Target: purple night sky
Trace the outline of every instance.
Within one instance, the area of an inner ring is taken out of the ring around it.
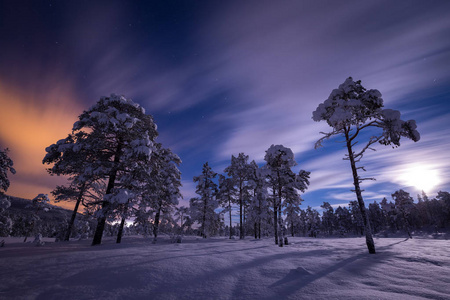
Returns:
[[[160,134],[158,141],[178,154],[184,162],[181,166],[184,198],[180,203],[185,206],[194,194],[193,176],[200,174],[202,165],[206,160],[218,174],[229,164],[231,156],[243,152],[262,165],[265,152],[271,144],[281,144],[292,149],[299,164],[296,168],[311,171],[311,185],[304,197],[303,209],[308,205],[317,208],[324,200],[333,205],[345,205],[353,199],[350,164],[342,159],[346,149],[336,140],[326,141],[322,149],[314,150],[314,143],[329,126],[311,120],[313,110],[350,75],[368,88],[381,90],[386,108],[399,109],[403,119],[416,119],[421,138],[417,144],[405,139],[399,149],[377,145],[377,151],[367,153],[362,161],[368,171],[362,175],[378,179],[363,183],[365,202],[380,201],[402,187],[414,197],[423,189],[433,198],[439,190],[450,191],[450,29],[450,1],[110,1],[6,1],[0,2],[0,148],[9,148],[18,174],[11,176],[10,195],[31,198],[40,193],[48,193],[64,179],[48,176],[42,161],[46,147],[67,135],[78,115],[101,97],[116,93],[133,99],[154,116]]]

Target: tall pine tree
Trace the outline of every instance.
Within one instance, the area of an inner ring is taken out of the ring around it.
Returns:
[[[156,126],[151,116],[146,114],[144,109],[130,99],[113,94],[109,97],[103,97],[89,109],[82,113],[74,124],[70,142],[56,150],[54,155],[58,155],[71,171],[73,166],[73,172],[67,175],[76,175],[89,183],[93,177],[107,181],[106,189],[101,204],[101,209],[97,214],[98,222],[92,245],[100,245],[107,218],[112,214],[117,206],[128,202],[134,195],[128,187],[133,179],[132,173],[147,163],[153,150],[153,142],[157,136]],[[81,168],[75,167],[79,160],[86,161],[90,164]],[[81,153],[82,158],[77,155],[65,155],[66,151],[70,152]]]
[[[200,224],[200,235],[205,238],[209,235],[214,233],[217,229],[220,221],[219,215],[215,211],[218,207],[218,202],[216,197],[218,191],[217,184],[213,181],[217,175],[210,167],[207,162],[203,165],[202,174],[193,178],[193,181],[197,183],[196,192],[200,197],[190,199],[190,203],[191,217]]]
[[[367,90],[361,85],[361,81],[354,81],[350,76],[338,88],[333,90],[327,100],[320,104],[313,113],[312,119],[315,121],[325,121],[333,130],[328,133],[322,133],[325,135],[315,143],[316,148],[321,146],[323,141],[332,137],[337,136],[343,137],[347,149],[346,160],[349,160],[352,172],[354,189],[364,224],[364,229],[366,237],[366,243],[369,253],[373,254],[376,253],[375,246],[373,239],[368,215],[362,195],[360,184],[363,180],[371,179],[373,178],[361,178],[358,173],[358,170],[364,170],[363,166],[357,167],[356,165],[362,158],[367,149],[372,149],[371,146],[378,142],[384,145],[389,145],[400,146],[400,138],[405,137],[417,141],[421,138],[416,128],[416,124],[414,120],[404,121],[400,119],[400,112],[395,110],[387,109],[383,109],[383,101],[381,94],[378,90]],[[381,129],[379,133],[370,137],[368,141],[363,144],[361,148],[355,150],[358,143],[358,139],[362,137],[361,133],[371,128],[376,128]]]

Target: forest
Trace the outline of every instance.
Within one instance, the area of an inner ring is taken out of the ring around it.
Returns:
[[[313,112],[313,121],[326,121],[333,130],[318,140],[315,147],[320,147],[324,141],[335,136],[342,137],[347,146],[348,154],[343,158],[351,163],[356,199],[347,206],[334,207],[325,201],[320,208],[300,208],[303,201],[301,195],[309,186],[310,172],[304,170],[294,173],[291,169],[297,165],[292,149],[281,145],[272,145],[266,151],[263,164],[258,164],[246,154],[232,155],[230,163],[221,174],[215,173],[206,161],[199,175],[194,177],[197,196],[189,200],[189,207],[179,206],[181,177],[178,167],[182,162],[177,155],[157,141],[158,132],[152,116],[146,113],[144,108],[130,99],[113,94],[109,97],[103,97],[89,109],[82,113],[67,136],[48,146],[42,162],[50,175],[67,177],[67,184],[56,187],[52,192],[55,202],[70,201],[75,203],[72,213],[59,213],[57,217],[44,217],[55,210],[47,194],[39,194],[20,210],[14,209],[18,200],[5,195],[10,183],[7,175],[16,173],[7,149],[0,151],[0,186],[1,190],[0,209],[0,236],[24,236],[45,236],[67,241],[71,238],[92,238],[92,245],[100,245],[104,235],[115,236],[118,244],[124,234],[139,234],[152,237],[155,243],[159,233],[169,234],[181,241],[182,235],[197,235],[205,238],[213,236],[227,236],[231,239],[251,236],[257,239],[271,236],[279,247],[289,243],[288,237],[353,236],[365,235],[369,252],[375,253],[372,234],[388,236],[392,233],[402,232],[411,239],[415,232],[424,231],[438,233],[448,227],[450,222],[450,193],[441,191],[431,199],[423,191],[416,202],[410,194],[401,189],[392,192],[392,199],[382,199],[367,206],[363,201],[360,183],[371,178],[362,178],[358,173],[365,168],[359,164],[365,152],[376,143],[398,147],[402,136],[418,142],[420,138],[414,120],[402,121],[398,111],[383,108],[383,101],[379,90],[366,90],[360,83],[349,77]],[[356,150],[360,132],[373,128],[379,130]]]

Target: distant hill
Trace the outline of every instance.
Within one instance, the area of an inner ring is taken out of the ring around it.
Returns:
[[[58,223],[63,221],[64,219],[69,220],[72,214],[72,211],[67,209],[52,205],[48,205],[52,208],[48,211],[42,211],[38,212],[39,217],[45,222],[47,221],[52,222],[56,222]],[[31,204],[32,200],[12,196],[8,196],[11,203],[11,205],[7,210],[10,215],[23,215],[30,214],[33,209],[27,206]]]

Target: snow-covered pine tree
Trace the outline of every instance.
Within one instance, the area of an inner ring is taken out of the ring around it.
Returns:
[[[46,154],[43,160],[43,164],[53,164],[52,167],[46,168],[50,175],[63,175],[68,176],[69,185],[64,185],[58,186],[51,192],[55,198],[55,202],[66,201],[75,201],[75,205],[64,237],[65,242],[69,240],[78,211],[80,204],[86,205],[98,205],[101,201],[105,192],[105,180],[92,172],[92,166],[96,158],[85,150],[78,147],[76,141],[83,138],[84,134],[69,134],[66,138],[60,140],[46,148]]]
[[[405,192],[405,191],[401,189],[392,194],[392,197],[395,203],[395,208],[398,212],[398,215],[400,215],[403,221],[404,227],[407,232],[409,238],[412,239],[411,230],[411,226],[409,221],[409,217],[412,209],[414,208],[414,204],[413,199],[408,192]]]
[[[135,192],[135,197],[128,207],[128,211],[132,210],[135,216],[135,220],[134,224],[144,236],[154,235],[154,243],[156,240],[163,214],[167,211],[168,216],[178,203],[178,197],[181,196],[178,189],[181,185],[180,178],[181,175],[177,167],[181,162],[178,156],[171,152],[171,150],[163,148],[160,143],[155,143],[154,148],[150,159],[145,166],[137,173],[139,178],[138,185],[134,187]]]
[[[151,214],[149,212],[150,208],[146,205],[142,205],[141,207],[141,202],[139,202],[137,210],[136,209],[133,225],[135,228],[137,233],[143,235],[144,237],[148,237],[153,234],[153,227],[150,221],[149,215]]]
[[[364,235],[365,231],[364,226],[365,226],[363,217],[360,210],[358,202],[355,200],[349,202],[349,211],[351,215],[352,225],[354,233],[358,235]]]
[[[354,189],[364,223],[365,228],[366,242],[369,252],[373,254],[376,253],[367,212],[363,199],[360,183],[367,178],[361,178],[358,174],[359,169],[364,170],[364,167],[357,167],[356,165],[361,159],[367,149],[372,149],[371,146],[378,142],[384,145],[389,145],[400,146],[400,138],[405,137],[411,139],[416,142],[421,138],[416,128],[416,123],[414,120],[404,121],[400,119],[400,112],[395,110],[387,109],[383,109],[383,101],[381,94],[378,90],[367,90],[361,85],[361,81],[354,81],[350,76],[339,88],[333,90],[327,100],[320,104],[313,113],[312,119],[315,121],[326,121],[329,126],[333,128],[332,132],[324,133],[323,137],[317,141],[315,147],[320,147],[323,141],[335,136],[340,136],[344,138],[348,153],[345,159],[349,160],[352,170]],[[356,146],[361,132],[370,128],[379,128],[381,132],[372,136],[359,150],[355,151]]]
[[[148,161],[153,150],[153,142],[157,135],[156,127],[151,116],[146,114],[144,109],[130,99],[113,94],[109,97],[103,97],[89,109],[83,112],[73,127],[73,151],[82,153],[90,165],[84,168],[81,177],[89,181],[92,176],[107,180],[107,185],[101,204],[101,209],[98,213],[98,222],[92,245],[100,245],[107,218],[119,204],[127,203],[134,194],[125,186],[130,183],[124,182],[133,176],[129,175]],[[66,162],[69,168],[73,165],[72,156],[65,158],[63,153],[67,150],[62,147],[60,154]],[[121,180],[124,186],[120,186]]]
[[[28,226],[27,234],[25,236],[24,242],[26,242],[29,234],[40,234],[42,228],[41,220],[39,216],[39,212],[45,211],[46,212],[50,210],[51,208],[50,204],[50,200],[47,194],[39,194],[34,198],[33,198],[31,203],[26,206],[27,209],[31,209],[31,214],[27,216],[27,220]]]
[[[429,212],[427,203],[425,202],[420,194],[417,194],[418,204],[417,202],[416,206],[420,220],[421,226],[425,226],[431,223],[431,217],[430,212]]]
[[[369,219],[371,223],[371,227],[373,231],[373,233],[377,233],[380,232],[385,224],[383,223],[384,219],[384,217],[380,206],[375,200],[374,203],[370,203],[369,206]]]
[[[10,185],[10,182],[8,178],[8,173],[9,171],[12,175],[16,173],[16,171],[13,167],[13,161],[8,155],[9,149],[7,148],[3,150],[0,150],[0,196],[5,192],[7,191]]]
[[[181,163],[181,159],[169,149],[162,148],[161,144],[157,143],[150,161],[152,167],[152,171],[146,185],[146,192],[150,197],[151,203],[150,203],[154,213],[153,233],[155,242],[157,237],[161,214],[163,214],[167,217],[172,215],[171,214],[179,202],[178,200],[181,196],[180,190],[181,184],[181,173],[178,168]]]
[[[8,236],[11,232],[13,224],[13,222],[9,215],[5,211],[11,206],[11,202],[9,200],[7,196],[0,194],[0,236]]]
[[[249,212],[249,217],[251,221],[254,225],[254,233],[255,239],[261,239],[261,227],[267,225],[270,217],[270,211],[268,199],[268,193],[267,189],[266,176],[267,170],[259,167],[254,160],[250,164],[251,172],[250,176],[249,185],[250,189],[254,191],[250,201]]]
[[[219,176],[219,184],[217,198],[221,207],[225,207],[222,213],[228,213],[229,219],[229,239],[232,239],[232,203],[236,203],[236,199],[238,195],[238,193],[235,187],[233,178],[228,178],[221,174]]]
[[[394,203],[390,202],[388,202],[386,198],[383,198],[381,202],[380,201],[380,206],[384,217],[386,225],[394,232],[394,231],[398,230],[398,226],[396,221],[397,217]]]
[[[217,185],[213,180],[217,175],[206,162],[203,166],[202,170],[202,174],[198,176],[194,176],[193,181],[197,183],[196,192],[200,197],[190,199],[190,210],[192,219],[200,224],[200,235],[205,238],[216,230],[220,221],[219,215],[214,210],[219,207],[216,197],[218,190]]]
[[[300,206],[303,200],[297,192],[292,188],[286,188],[286,198],[283,205],[285,208],[283,213],[286,215],[285,222],[287,226],[290,231],[292,237],[296,236],[295,235],[295,228],[298,227],[299,222]]]
[[[8,189],[10,185],[10,182],[8,178],[8,171],[12,174],[17,173],[13,167],[13,161],[8,155],[9,149],[7,148],[0,152],[0,236],[8,236],[12,229],[13,223],[11,218],[5,214],[6,209],[10,207],[11,204],[7,196],[3,195]]]
[[[49,211],[51,208],[50,204],[50,200],[47,194],[39,194],[34,198],[32,199],[32,203],[26,207],[31,208],[36,212],[41,211]]]
[[[320,215],[318,211],[308,206],[306,210],[307,226],[308,235],[311,237],[317,237],[317,234],[321,225]]]
[[[322,225],[327,233],[331,236],[333,233],[335,224],[336,224],[334,211],[333,207],[328,202],[324,202],[321,206],[323,210],[322,215]]]
[[[179,206],[181,207],[176,207],[174,215],[175,217],[175,221],[178,222],[179,220],[180,224],[180,234],[183,234],[186,220],[189,215],[189,210],[188,208],[184,206]]]
[[[336,220],[337,224],[336,226],[339,231],[340,236],[345,236],[345,234],[351,231],[352,225],[352,219],[351,214],[347,208],[348,207],[343,207],[339,206],[335,211]]]
[[[299,210],[298,221],[298,230],[301,231],[303,237],[305,237],[308,229],[308,225],[306,211],[301,209]]]
[[[278,244],[279,234],[283,225],[282,219],[280,217],[283,204],[283,199],[286,199],[288,193],[291,193],[292,189],[304,192],[309,184],[309,172],[302,170],[296,175],[291,169],[296,164],[292,150],[281,145],[271,145],[266,152],[265,158],[266,164],[264,167],[267,171],[268,184],[272,189],[272,201],[274,213],[274,222],[275,244]]]
[[[426,193],[422,190],[421,195],[422,193],[422,197],[421,197],[424,203],[425,209],[427,216],[431,223],[435,224],[436,222],[435,214],[434,212],[432,203]]]
[[[450,193],[445,191],[439,191],[437,196],[436,199],[436,200],[440,202],[443,208],[444,218],[444,223],[450,223]]]
[[[90,182],[86,181],[80,182],[78,176],[70,176],[69,178],[70,184],[58,186],[51,192],[54,197],[56,203],[63,201],[75,201],[75,205],[70,219],[67,225],[67,229],[65,233],[64,240],[68,242],[73,231],[80,205],[90,210],[96,210],[101,202],[103,198],[106,188],[106,181],[102,179],[97,179],[91,178]]]
[[[251,171],[250,166],[248,162],[249,156],[242,153],[238,153],[240,154],[236,157],[232,155],[231,160],[231,164],[224,170],[227,174],[233,180],[233,184],[237,192],[238,198],[240,223],[239,222],[240,239],[243,239],[245,237],[244,222],[244,208],[246,204],[245,200],[249,198],[248,192],[248,186],[247,186]]]

